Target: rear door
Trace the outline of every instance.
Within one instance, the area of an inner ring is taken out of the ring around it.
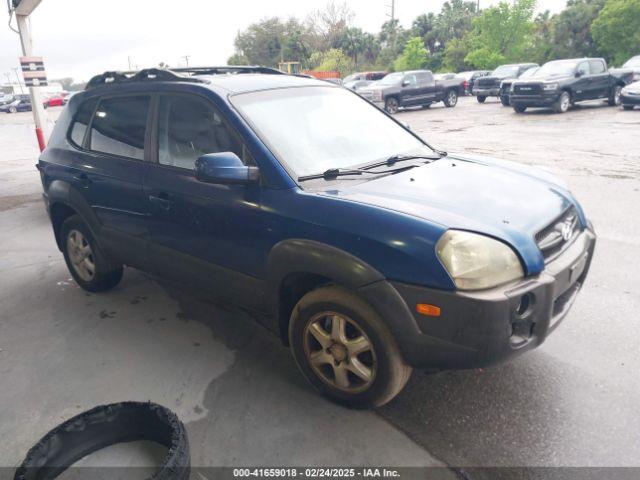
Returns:
[[[604,61],[600,59],[594,59],[589,61],[590,69],[590,74],[589,95],[591,99],[595,99],[608,97],[610,85],[610,75],[607,70]]]
[[[424,71],[426,72],[417,72],[416,77],[418,82],[419,96],[419,103],[424,105],[425,104],[436,101],[436,84],[433,73]]]
[[[583,100],[587,100],[591,98],[591,80],[589,61],[584,61],[579,63],[576,70],[580,75],[576,80],[574,84],[574,100],[579,101]]]
[[[142,179],[145,164],[148,117],[151,96],[147,95],[119,95],[87,100],[79,109],[71,127],[69,139],[81,152],[77,157],[72,178],[73,186],[83,194],[101,225],[100,238],[107,250],[125,264],[144,268],[146,251],[147,217],[146,204],[142,190]]]
[[[164,276],[171,277],[187,285],[206,289],[218,297],[233,301],[242,300],[255,308],[262,307],[263,294],[262,282],[257,278],[265,260],[262,249],[258,247],[267,232],[261,222],[263,217],[260,213],[260,185],[206,184],[196,180],[194,168],[197,158],[208,153],[233,152],[247,164],[254,164],[253,159],[238,135],[229,125],[210,100],[198,95],[182,93],[160,94],[157,101],[156,123],[153,130],[155,150],[154,159],[148,166],[144,181],[144,190],[150,213],[149,256],[154,270]]]

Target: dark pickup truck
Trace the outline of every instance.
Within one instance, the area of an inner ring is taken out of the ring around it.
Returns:
[[[427,70],[398,72],[389,74],[381,80],[359,90],[358,93],[363,97],[392,114],[396,113],[401,107],[420,106],[426,108],[436,102],[443,102],[446,107],[455,107],[458,101],[459,96],[463,95],[464,85],[464,79],[457,77],[446,79],[437,80],[432,72]]]
[[[496,69],[488,76],[477,79],[473,85],[472,94],[477,97],[478,103],[484,103],[488,97],[499,97],[501,84],[505,80],[518,78],[529,69],[539,67],[539,65],[534,63],[525,63],[521,64],[510,64],[500,66]]]
[[[515,112],[522,113],[529,107],[551,108],[558,113],[565,113],[571,106],[581,101],[606,99],[611,106],[619,106],[621,102],[621,92],[625,85],[631,82],[633,75],[632,71],[612,72],[608,70],[605,60],[601,58],[584,58],[578,59],[557,60],[547,63],[540,68],[533,77],[523,80],[518,80],[513,83],[510,100]]]

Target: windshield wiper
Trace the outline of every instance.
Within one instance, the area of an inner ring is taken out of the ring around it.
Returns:
[[[435,155],[432,156],[428,155],[409,155],[405,156],[397,155],[392,156],[383,161],[372,164],[361,168],[362,170],[366,171],[383,166],[393,166],[398,163],[406,161],[415,160],[427,160],[434,161],[439,160],[448,155],[448,152],[442,151],[434,150]]]
[[[341,176],[359,175],[363,175],[365,173],[374,173],[359,169],[347,169],[331,168],[321,173],[303,176],[298,177],[298,181],[302,182],[303,181],[318,179],[332,180]]]

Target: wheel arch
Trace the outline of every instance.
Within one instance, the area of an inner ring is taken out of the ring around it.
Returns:
[[[267,262],[267,306],[277,324],[277,330],[285,344],[288,344],[288,325],[294,307],[305,294],[324,285],[335,284],[354,291],[364,286],[384,280],[384,276],[374,268],[359,258],[343,250],[317,241],[301,239],[289,239],[276,244],[270,252]]]

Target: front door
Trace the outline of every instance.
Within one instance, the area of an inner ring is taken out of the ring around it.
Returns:
[[[166,94],[158,97],[157,120],[157,162],[149,163],[144,182],[144,191],[149,203],[150,217],[150,232],[149,255],[153,268],[162,275],[172,277],[188,285],[203,288],[223,299],[233,301],[242,300],[255,308],[261,308],[263,300],[262,283],[258,277],[265,260],[256,246],[266,231],[260,222],[260,185],[203,184],[195,178],[194,166],[197,158],[207,153],[233,152],[247,164],[254,164],[250,154],[239,137],[208,99],[190,94]]]
[[[407,74],[404,78],[402,83],[401,104],[404,106],[409,106],[418,104],[419,89],[417,79],[415,74]]]

